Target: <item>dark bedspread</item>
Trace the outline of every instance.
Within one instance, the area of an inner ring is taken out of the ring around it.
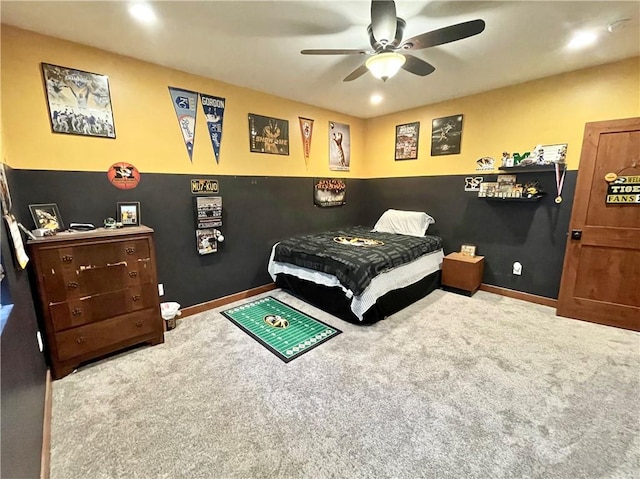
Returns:
[[[328,232],[298,236],[281,241],[275,248],[274,261],[288,263],[326,273],[336,276],[340,282],[357,296],[365,290],[375,276],[393,268],[412,261],[426,254],[442,248],[442,238],[435,236],[418,237],[396,234],[371,232],[371,228],[358,226]],[[377,240],[383,244],[367,245],[356,239]],[[335,240],[344,238],[341,243]]]

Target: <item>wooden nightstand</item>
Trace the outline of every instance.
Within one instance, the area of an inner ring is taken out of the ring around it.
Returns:
[[[442,285],[445,286],[468,292],[470,296],[476,292],[482,282],[484,262],[484,256],[476,256],[472,257],[464,255],[458,252],[447,254],[444,259],[442,269]]]

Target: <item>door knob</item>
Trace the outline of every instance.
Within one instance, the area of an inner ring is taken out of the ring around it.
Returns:
[[[580,240],[582,235],[582,231],[580,230],[572,230],[571,233],[571,239],[576,240]]]

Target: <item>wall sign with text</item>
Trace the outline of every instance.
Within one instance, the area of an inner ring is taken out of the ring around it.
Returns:
[[[640,205],[640,176],[617,176],[614,180],[610,182],[607,189],[606,204],[633,204]]]
[[[218,180],[196,179],[191,179],[191,192],[194,194],[203,194],[218,193],[219,189]]]

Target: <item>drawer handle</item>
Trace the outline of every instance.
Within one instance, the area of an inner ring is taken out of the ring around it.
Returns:
[[[73,281],[67,284],[68,287],[72,289],[78,288],[79,284],[77,282],[73,282]]]
[[[135,324],[138,328],[143,326],[143,320],[137,320]]]
[[[131,254],[130,255],[135,253],[135,248],[133,247],[127,247],[125,250],[127,254]]]
[[[87,337],[81,336],[79,337],[78,337],[76,341],[77,341],[78,345],[79,344],[85,343],[87,339],[85,338]]]
[[[71,255],[64,255],[62,258],[63,262],[68,263],[72,262],[73,260],[73,256]]]
[[[130,271],[129,274],[130,277],[133,278],[137,277],[138,273],[137,271]]]
[[[78,308],[77,308],[73,310],[72,313],[73,316],[80,316],[82,314],[82,310]]]
[[[133,295],[132,297],[133,301],[139,301],[141,298],[141,296],[139,295]]]

